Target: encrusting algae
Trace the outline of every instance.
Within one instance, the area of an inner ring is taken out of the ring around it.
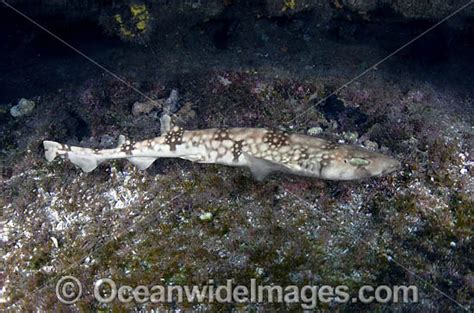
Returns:
[[[151,31],[150,21],[151,21],[150,15],[147,8],[145,4],[132,4],[129,8],[128,17],[125,17],[120,14],[115,14],[114,17],[115,22],[119,25],[119,32],[122,37],[127,40],[131,40],[138,36],[142,36],[146,34]]]

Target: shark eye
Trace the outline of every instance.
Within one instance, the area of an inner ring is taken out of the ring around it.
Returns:
[[[355,157],[356,158],[351,158],[349,161],[350,164],[354,166],[364,166],[370,164],[370,161],[367,160],[363,158],[359,158]]]

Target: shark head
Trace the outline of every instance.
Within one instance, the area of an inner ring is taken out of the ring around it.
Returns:
[[[395,171],[401,167],[401,163],[396,159],[374,152],[353,146],[341,146],[334,150],[328,153],[329,157],[321,163],[320,177],[324,179],[337,180],[352,180],[385,175]]]

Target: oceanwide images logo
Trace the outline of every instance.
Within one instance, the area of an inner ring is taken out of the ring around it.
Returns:
[[[271,303],[300,304],[303,309],[311,309],[316,307],[318,303],[370,303],[374,302],[383,303],[391,302],[396,303],[418,303],[418,291],[416,286],[363,286],[356,292],[358,296],[352,297],[348,286],[340,285],[335,287],[327,285],[320,286],[306,285],[301,287],[294,285],[283,286],[273,285],[259,285],[255,279],[251,279],[249,285],[237,285],[230,279],[226,280],[226,285],[218,285],[211,279],[204,285],[197,286],[165,285],[157,285],[149,286],[141,285],[133,287],[126,285],[119,286],[111,278],[103,278],[95,282],[91,289],[94,297],[98,302],[106,304],[115,301],[126,303],[134,302],[138,304],[151,303]],[[82,294],[82,286],[78,279],[72,276],[65,276],[59,280],[56,286],[56,295],[63,304],[73,304],[79,300]]]

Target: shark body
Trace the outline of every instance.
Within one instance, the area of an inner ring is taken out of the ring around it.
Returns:
[[[47,161],[51,161],[58,156],[69,160],[81,168],[85,172],[90,172],[103,162],[112,159],[127,159],[140,169],[145,170],[158,158],[179,158],[200,163],[210,163],[241,167],[248,167],[257,180],[262,180],[269,174],[273,172],[281,172],[304,176],[333,180],[351,180],[383,175],[394,171],[400,167],[400,162],[390,157],[355,146],[335,144],[323,139],[299,134],[293,134],[260,128],[233,128],[225,129],[221,128],[187,131],[178,126],[166,127],[161,131],[163,135],[152,139],[137,142],[133,142],[120,135],[118,147],[111,149],[95,149],[70,146],[52,141],[43,141]]]

